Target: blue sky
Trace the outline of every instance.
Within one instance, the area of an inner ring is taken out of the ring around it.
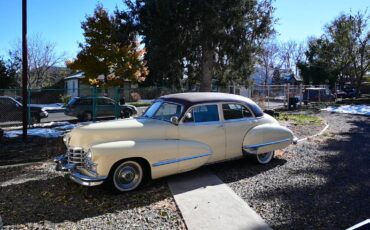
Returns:
[[[85,16],[92,14],[97,3],[100,3],[112,13],[116,6],[122,9],[123,5],[121,0],[47,0],[28,0],[28,35],[31,36],[35,34],[41,35],[43,39],[55,43],[57,53],[65,52],[68,58],[74,57],[78,51],[78,42],[83,41],[82,30],[79,23],[84,20]],[[370,0],[276,0],[274,4],[276,8],[275,17],[280,18],[275,28],[278,31],[280,40],[291,40],[304,41],[309,36],[319,36],[322,32],[323,26],[332,20],[341,13],[366,9],[370,10]],[[6,56],[7,52],[14,41],[21,38],[21,4],[22,0],[0,0],[0,56]]]

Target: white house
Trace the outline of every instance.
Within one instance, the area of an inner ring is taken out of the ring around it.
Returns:
[[[66,94],[71,96],[72,97],[76,97],[80,96],[80,80],[85,78],[84,72],[80,72],[75,74],[64,78],[65,86],[65,90]]]
[[[91,86],[87,84],[82,82],[82,80],[86,77],[84,72],[79,72],[64,78],[65,90],[66,94],[71,96],[72,97],[91,96],[92,90]],[[128,80],[125,80],[124,83],[119,92],[125,96],[127,98],[131,97],[130,96],[130,91],[133,89],[139,87],[135,84]],[[103,94],[107,96],[114,97],[116,93],[117,93],[116,88],[112,87],[111,88],[103,89],[99,89],[98,92],[99,94]],[[98,79],[104,80],[104,75],[99,75]]]

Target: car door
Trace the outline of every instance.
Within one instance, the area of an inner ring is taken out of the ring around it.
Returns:
[[[198,105],[194,106],[187,111],[184,117],[180,123],[178,127],[180,140],[187,140],[199,142],[205,144],[210,147],[212,151],[211,155],[207,156],[209,158],[208,163],[225,160],[225,130],[220,115],[220,109],[217,103],[214,104],[206,104]],[[194,155],[186,150],[186,146],[179,145],[179,156],[182,158],[194,158],[206,156],[207,154],[203,153],[199,153]],[[179,168],[181,172],[191,167],[191,160],[187,161],[181,161],[179,164]]]
[[[249,108],[245,105],[240,104],[236,103],[223,103],[222,106],[222,112],[224,120],[224,125],[226,133],[226,159],[234,158],[242,156],[242,146],[245,135],[249,129],[255,126],[256,120]]]
[[[113,116],[115,113],[115,105],[114,101],[107,98],[98,98],[98,105],[97,112],[98,116]]]

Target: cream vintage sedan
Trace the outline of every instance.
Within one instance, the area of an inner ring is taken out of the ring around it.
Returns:
[[[292,143],[296,143],[296,139],[289,129],[280,125],[274,118],[262,112],[258,105],[248,98],[236,95],[220,93],[181,93],[159,97],[145,112],[141,117],[118,120],[91,124],[74,129],[63,137],[68,151],[55,159],[57,163],[57,170],[66,171],[70,174],[70,178],[81,185],[90,186],[99,185],[105,182],[114,190],[120,192],[130,191],[135,189],[148,179],[154,179],[195,169],[207,164],[240,158],[246,155],[255,155],[258,162],[265,165],[270,162],[274,154],[274,150],[285,148]]]

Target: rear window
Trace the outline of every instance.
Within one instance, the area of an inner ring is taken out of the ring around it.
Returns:
[[[255,117],[259,117],[263,116],[264,113],[263,112],[259,106],[257,104],[251,103],[249,104],[248,102],[248,105],[252,112],[254,113]]]

